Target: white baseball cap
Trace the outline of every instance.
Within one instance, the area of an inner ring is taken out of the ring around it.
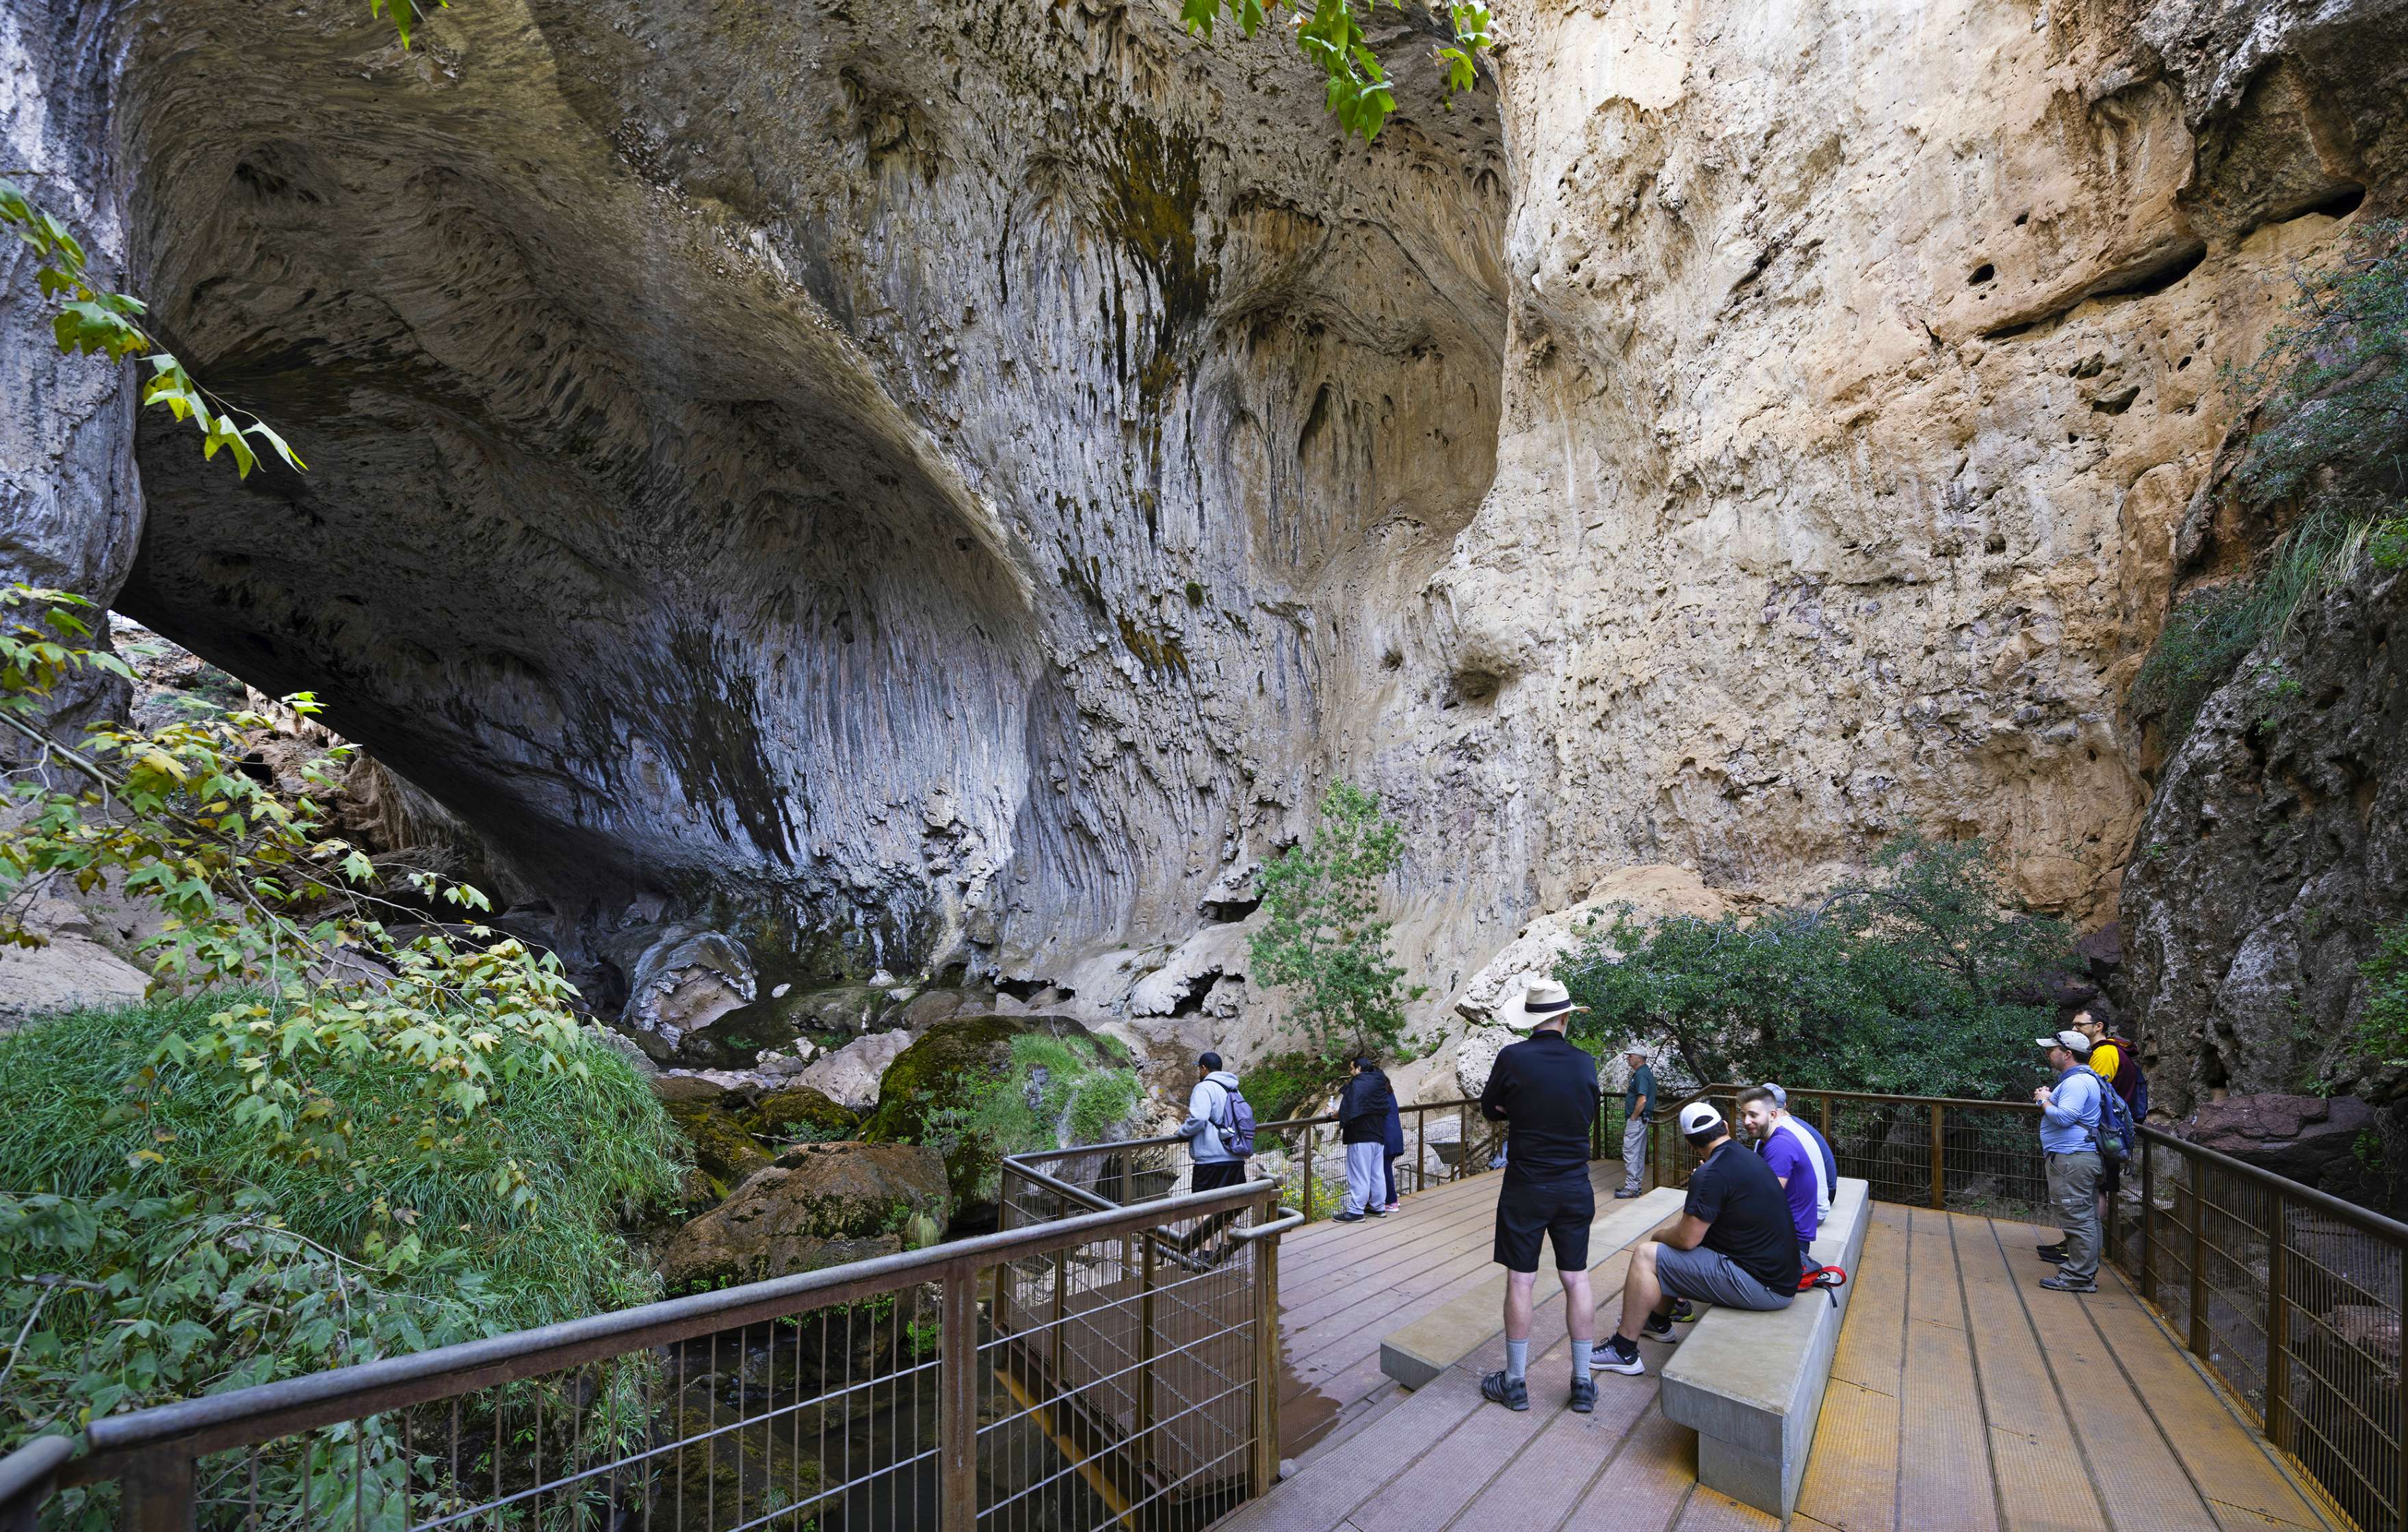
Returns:
[[[1697,1135],[1712,1128],[1723,1125],[1724,1120],[1716,1109],[1708,1102],[1692,1102],[1681,1110],[1678,1120],[1680,1130],[1684,1137]]]
[[[2084,1034],[2068,1028],[2054,1035],[2034,1039],[2037,1046],[2044,1050],[2061,1047],[2080,1057],[2086,1057],[2093,1052],[2093,1044]]]

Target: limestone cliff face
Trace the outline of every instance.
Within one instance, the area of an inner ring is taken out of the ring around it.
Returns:
[[[2175,530],[2231,419],[2216,367],[2252,355],[2298,262],[2318,259],[2363,187],[2392,184],[2401,23],[2384,7],[2030,6],[1968,0],[1911,7],[1651,3],[1509,6],[1502,78],[1512,172],[1505,407],[1495,486],[1417,603],[1386,626],[1401,654],[1392,705],[1350,742],[1431,830],[1424,876],[1492,930],[1570,902],[1605,867],[1682,862],[1715,884],[1781,892],[1813,882],[1904,823],[1995,838],[2027,896],[2086,923],[2108,917],[2149,786],[2123,698],[2165,607]]]
[[[1194,927],[1217,881],[1291,834],[1330,774],[1375,783],[1413,827],[1401,937],[1433,1009],[1523,923],[1629,865],[1681,863],[1717,887],[1779,894],[1811,883],[1906,823],[1996,838],[2028,895],[2086,922],[2111,911],[2150,783],[2122,698],[2166,604],[2177,527],[2230,422],[2216,366],[2253,352],[2298,261],[2319,259],[2362,196],[2392,195],[2404,23],[2374,0],[1883,7],[1507,0],[1498,80],[1442,113],[1413,20],[1380,21],[1406,110],[1372,149],[1340,143],[1306,73],[1275,40],[1199,48],[1154,4],[788,7],[476,0],[437,15],[409,55],[353,0],[315,0],[269,20],[230,0],[163,0],[111,15],[108,162],[127,197],[126,263],[199,371],[290,428],[313,471],[236,484],[161,425],[140,438],[148,522],[124,606],[262,687],[318,687],[335,723],[492,837],[573,935],[641,898],[740,915],[757,948],[825,967],[961,964],[1025,979],[1080,973],[1082,1003],[1113,1006]]]

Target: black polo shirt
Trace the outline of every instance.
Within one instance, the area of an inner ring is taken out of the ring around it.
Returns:
[[[1786,1195],[1771,1167],[1732,1138],[1691,1173],[1684,1212],[1709,1224],[1702,1246],[1724,1255],[1764,1286],[1777,1293],[1795,1293],[1801,1272],[1799,1249]]]
[[[1500,1051],[1480,1100],[1484,1117],[1509,1124],[1508,1180],[1554,1181],[1573,1175],[1586,1180],[1591,1125],[1598,1110],[1599,1089],[1595,1058],[1559,1034],[1542,1030]]]

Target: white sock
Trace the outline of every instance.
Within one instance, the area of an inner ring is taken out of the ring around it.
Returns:
[[[1574,1382],[1591,1380],[1593,1364],[1592,1356],[1594,1342],[1575,1339],[1570,1341],[1571,1364],[1571,1374]]]
[[[1526,1377],[1529,1343],[1527,1339],[1516,1341],[1509,1339],[1506,1344],[1507,1355],[1506,1376],[1509,1382],[1522,1382]]]

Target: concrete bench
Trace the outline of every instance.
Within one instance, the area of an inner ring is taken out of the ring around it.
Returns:
[[[1500,1332],[1506,1280],[1502,1267],[1492,1267],[1490,1277],[1426,1315],[1384,1336],[1381,1348],[1381,1371],[1411,1390],[1423,1388]],[[1589,1256],[1592,1271],[1680,1210],[1686,1196],[1681,1189],[1662,1188],[1627,1201],[1599,1200],[1599,1214],[1591,1224]],[[1554,1287],[1551,1246],[1542,1247],[1540,1297]]]
[[[1665,1416],[1698,1431],[1698,1482],[1775,1517],[1788,1517],[1801,1486],[1848,1300],[1854,1290],[1869,1222],[1869,1185],[1861,1179],[1842,1178],[1830,1215],[1810,1251],[1813,1264],[1842,1267],[1852,1279],[1846,1287],[1801,1295],[1784,1310],[1760,1312],[1717,1308],[1707,1310],[1680,1343],[1662,1370],[1660,1396]]]

